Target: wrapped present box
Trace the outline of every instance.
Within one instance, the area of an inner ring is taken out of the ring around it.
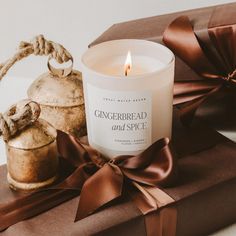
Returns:
[[[14,224],[3,231],[1,235],[15,235],[24,236],[36,234],[41,235],[148,235],[187,235],[205,235],[211,233],[236,221],[236,144],[201,122],[196,118],[190,127],[183,126],[176,114],[174,118],[173,139],[173,145],[179,160],[179,177],[177,182],[174,186],[160,189],[172,198],[173,202],[166,204],[160,204],[160,208],[145,217],[132,201],[124,197],[110,206],[86,218],[76,222],[74,220],[79,200],[79,196],[71,190],[62,193],[49,192],[46,200],[41,203],[45,205],[44,210],[48,210],[36,216]],[[205,30],[215,7],[200,9],[150,18],[114,25],[90,45],[91,46],[104,41],[121,38],[141,38],[161,42],[164,30],[178,15],[188,15],[195,23],[195,30],[200,34]],[[10,215],[22,207],[19,203],[11,212],[7,207],[16,202],[22,197],[9,189],[6,180],[6,166],[1,166],[0,171],[0,223],[7,219],[6,208]],[[191,77],[198,79],[202,79],[180,60],[177,59],[176,72],[176,78],[187,79]],[[151,232],[146,220],[152,218],[155,232]],[[236,3],[228,5],[231,12],[236,8]],[[36,214],[30,203],[26,204],[32,212],[32,216]],[[209,109],[203,108],[200,113],[205,116]],[[224,10],[224,6],[219,6],[216,11]],[[168,217],[170,212],[174,213],[171,218]],[[230,104],[226,100],[224,104]]]
[[[174,118],[173,142],[176,152],[179,157],[179,178],[175,186],[161,189],[173,199],[173,203],[160,207],[156,212],[152,212],[149,216],[155,216],[155,233],[152,235],[166,235],[166,227],[172,227],[173,231],[171,235],[204,235],[215,231],[236,221],[236,171],[236,144],[201,123],[195,121],[191,128],[186,128],[182,126],[177,117]],[[64,203],[37,216],[17,223],[2,232],[2,235],[32,235],[35,233],[41,235],[130,235],[131,233],[135,235],[147,235],[147,231],[149,226],[145,224],[145,216],[136,207],[133,202],[125,198],[114,204],[86,218],[76,222],[74,220],[78,204],[79,196]],[[0,217],[2,223],[8,216],[3,213],[13,202],[16,202],[22,197],[8,188],[6,177],[6,166],[0,167]],[[74,197],[72,190],[67,193],[55,195],[55,192],[48,192],[47,198],[44,203],[47,209]],[[174,210],[174,217],[171,219],[165,216],[167,210]],[[17,204],[10,214],[13,214],[24,205]],[[34,208],[30,208],[33,201],[27,203],[29,208],[34,213]]]
[[[235,2],[230,4],[228,4],[211,7],[197,9],[157,16],[135,20],[116,24],[112,26],[100,36],[89,45],[91,47],[102,42],[117,39],[141,39],[148,40],[156,42],[163,44],[163,33],[170,23],[178,17],[183,15],[188,16],[194,25],[194,31],[200,39],[207,31],[209,21],[213,13],[218,15],[220,22],[218,22],[219,25],[229,21],[232,23],[236,23],[236,17],[234,13],[236,6]],[[175,80],[188,80],[190,76],[193,79],[200,79],[202,78],[198,75],[181,60],[176,57]]]
[[[99,37],[89,45],[91,47],[101,42],[118,39],[142,39],[157,42],[163,44],[163,34],[167,27],[177,18],[181,16],[188,16],[194,29],[194,32],[198,39],[201,45],[204,45],[208,47],[214,52],[215,50],[210,41],[208,33],[208,28],[213,26],[218,27],[230,26],[235,27],[236,21],[236,15],[234,14],[236,7],[235,3],[222,5],[180,12],[146,18],[115,24],[112,26]],[[236,130],[235,121],[236,117],[235,110],[235,98],[231,96],[225,97],[220,96],[208,99],[197,111],[198,117],[204,118],[210,125],[220,131]],[[175,77],[175,81],[201,80],[204,79],[177,56],[176,58]],[[225,132],[224,134],[231,138],[235,138],[231,133]],[[234,61],[233,57],[231,60]]]

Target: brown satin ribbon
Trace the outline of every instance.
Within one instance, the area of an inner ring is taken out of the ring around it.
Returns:
[[[20,221],[33,216],[49,209],[75,196],[80,194],[80,199],[75,221],[83,218],[97,211],[108,203],[124,195],[129,196],[141,212],[146,216],[145,220],[147,227],[147,235],[175,235],[170,233],[175,231],[176,223],[176,209],[165,214],[154,211],[175,201],[159,188],[170,184],[176,179],[176,163],[171,151],[169,144],[169,140],[164,138],[156,142],[138,156],[119,156],[109,161],[103,158],[98,152],[87,145],[83,140],[79,140],[72,136],[58,130],[58,149],[63,158],[63,169],[69,169],[60,183],[52,187],[35,193],[24,195],[19,199],[6,207],[0,205],[0,231]],[[163,225],[168,224],[165,219],[166,214],[167,216],[175,219],[174,223],[165,228]],[[159,227],[156,226],[157,222],[159,222]]]
[[[130,156],[126,155],[117,157],[108,161],[102,158],[98,152],[87,145],[80,142],[73,137],[59,131],[58,140],[59,151],[63,157],[70,159],[70,156],[77,150],[82,148],[84,155],[90,158],[89,162],[85,163],[85,168],[87,164],[91,165],[95,164],[94,168],[98,170],[86,180],[82,187],[78,209],[75,221],[82,219],[98,210],[108,203],[122,196],[126,190],[128,191],[133,186],[142,193],[143,201],[140,200],[140,195],[132,196],[134,201],[143,214],[156,210],[160,207],[174,201],[166,194],[160,190],[153,191],[158,187],[169,185],[176,179],[176,163],[171,151],[169,144],[169,140],[166,138],[161,139],[156,142],[139,155],[135,156]],[[79,183],[76,188],[81,187]],[[68,186],[63,185],[63,189]]]
[[[132,193],[131,197],[134,202],[139,209],[145,217],[146,231],[147,236],[176,236],[177,218],[177,211],[176,207],[171,204],[175,200],[172,198],[159,188],[153,187],[146,187],[135,184],[140,191],[138,192]]]
[[[226,95],[232,92],[232,88],[236,85],[236,52],[235,48],[236,38],[236,24],[230,24],[225,26],[221,26],[214,24],[214,21],[218,12],[214,12],[209,23],[208,30],[210,43],[206,43],[202,41],[195,35],[192,24],[187,16],[181,16],[173,21],[164,32],[163,40],[166,45],[180,58],[197,73],[203,77],[203,80],[191,80],[191,78],[187,81],[176,81],[174,88],[174,104],[185,103],[180,110],[181,118],[184,124],[189,124],[199,106],[207,99],[213,96],[218,96],[219,92],[222,92]]]

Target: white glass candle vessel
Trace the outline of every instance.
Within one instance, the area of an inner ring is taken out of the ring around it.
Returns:
[[[154,142],[160,138],[167,137],[171,138],[172,120],[173,87],[174,75],[174,55],[169,49],[160,44],[144,40],[124,39],[105,42],[97,45],[87,50],[82,58],[83,70],[83,80],[88,136],[89,144],[107,157],[112,158],[119,155],[135,155],[143,151]]]

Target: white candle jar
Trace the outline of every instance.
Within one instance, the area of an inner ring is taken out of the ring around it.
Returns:
[[[126,39],[105,42],[88,49],[82,57],[83,71],[83,85],[85,100],[86,118],[89,144],[107,157],[112,158],[119,155],[135,155],[143,151],[154,142],[160,138],[167,137],[171,138],[174,71],[174,55],[169,49],[160,44],[144,40]],[[128,51],[131,51],[132,66],[125,76],[125,63]]]

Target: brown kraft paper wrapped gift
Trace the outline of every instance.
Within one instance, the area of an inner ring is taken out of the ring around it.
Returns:
[[[179,171],[179,177],[177,183],[172,187],[161,189],[166,193],[173,198],[175,202],[160,208],[152,214],[157,214],[160,219],[156,221],[156,235],[166,235],[166,225],[171,224],[175,230],[175,234],[180,236],[189,235],[205,235],[211,233],[236,221],[236,144],[202,123],[195,119],[191,126],[187,128],[180,123],[179,119],[176,115],[174,118],[173,139],[173,145],[178,157]],[[147,226],[145,224],[145,218],[132,202],[125,199],[94,214],[84,219],[74,223],[79,197],[75,198],[37,216],[23,221],[11,226],[0,234],[4,236],[13,235],[31,236],[35,234],[41,235],[147,235]],[[169,23],[182,13],[175,13],[173,14],[156,17],[115,25],[97,40],[93,44],[108,40],[119,38],[142,38],[157,41],[161,41],[163,31]],[[19,197],[17,193],[12,192],[8,187],[6,179],[6,166],[0,166],[0,216],[2,206],[6,206]],[[196,19],[199,31],[204,30],[214,8],[206,8],[197,10],[189,11],[184,13]],[[196,74],[181,61],[177,59],[177,71],[176,78],[187,78],[192,75],[195,78],[200,78]],[[50,197],[46,203],[52,206],[72,198],[76,195],[68,191],[68,195],[63,195],[64,199],[57,200]],[[167,222],[171,220],[164,217],[166,211],[172,208],[175,209],[177,213],[176,222]],[[208,109],[200,109],[199,116],[205,116]],[[236,4],[231,5],[236,7]]]
[[[173,235],[204,235],[215,231],[236,221],[236,154],[236,144],[226,138],[215,131],[200,123],[195,120],[190,128],[185,128],[180,122],[176,116],[174,120],[173,139],[173,145],[178,156],[181,157],[178,162],[179,166],[179,177],[177,183],[172,187],[161,189],[166,193],[173,198],[175,202],[160,208],[151,214],[159,217],[160,220],[155,220],[156,230],[155,235],[170,235],[165,233],[165,229],[166,225],[170,225],[175,231]],[[21,236],[42,235],[132,235],[147,235],[146,232],[145,218],[142,214],[135,206],[133,202],[124,199],[120,202],[106,208],[84,219],[74,223],[79,197],[77,197],[58,206],[35,217],[16,223],[1,233],[2,236],[15,235]],[[6,176],[6,166],[0,166],[0,217],[1,215],[1,207],[6,206],[21,196],[11,191],[7,185]],[[165,214],[168,209],[175,209],[177,214],[176,220],[167,218],[166,219]],[[49,194],[45,204],[53,205],[59,200]],[[73,198],[73,194],[69,191],[67,195],[62,195],[60,202]]]

